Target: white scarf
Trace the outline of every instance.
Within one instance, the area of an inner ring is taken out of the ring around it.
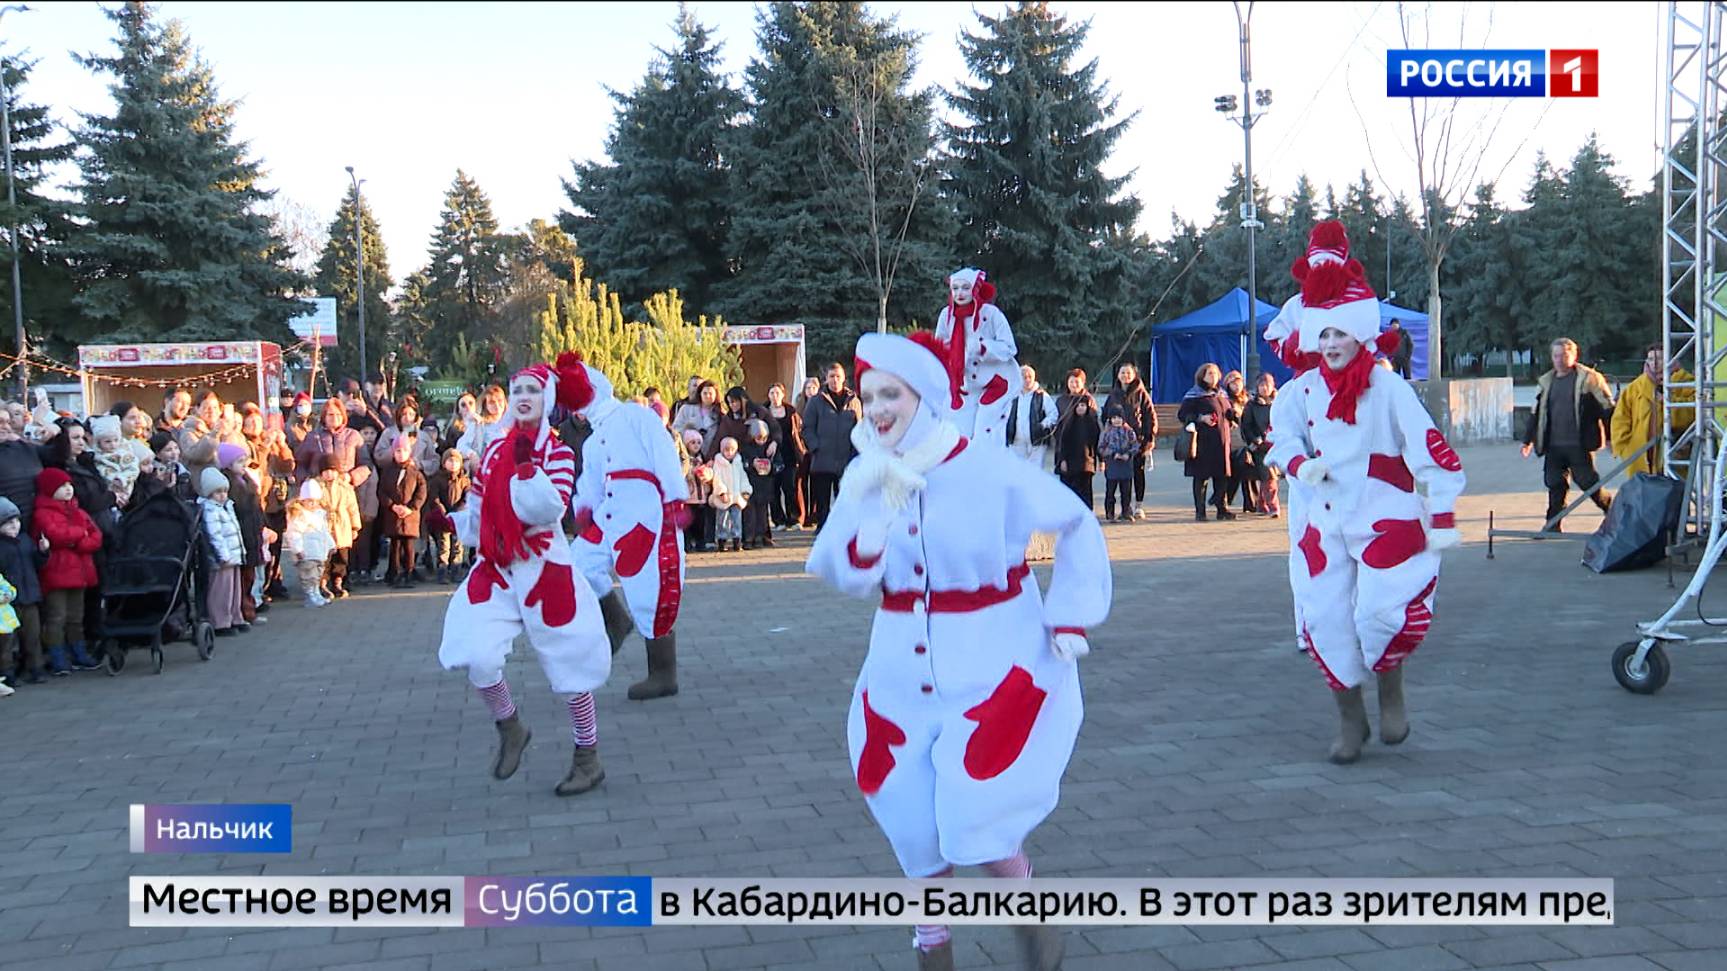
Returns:
[[[885,512],[896,516],[926,484],[925,475],[950,456],[962,437],[957,427],[934,414],[925,404],[920,409],[901,442],[902,446],[912,443],[899,452],[882,446],[873,425],[867,421],[856,424],[851,435],[852,444],[859,450],[859,458],[846,472],[841,486],[857,488],[865,492],[879,491]]]

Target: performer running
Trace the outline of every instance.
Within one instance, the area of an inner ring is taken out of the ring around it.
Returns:
[[[826,528],[812,547],[806,569],[853,597],[882,596],[849,713],[848,738],[854,776],[906,875],[916,878],[950,877],[955,865],[980,865],[995,876],[1026,879],[1032,871],[1022,841],[1052,810],[1084,714],[1076,660],[1089,651],[1085,631],[1108,614],[1112,588],[1109,560],[1098,520],[1057,479],[1029,466],[1004,448],[978,447],[953,425],[944,345],[924,332],[915,339],[868,333],[857,342],[857,361],[865,420],[852,435],[858,450]],[[1055,927],[1018,927],[1022,950],[1031,968],[1058,967],[1063,943]],[[1053,576],[1047,600],[1022,559],[1030,536],[1038,531],[1058,535]],[[921,969],[954,967],[949,931],[944,926],[919,926],[915,938]]]
[[[646,639],[648,676],[627,689],[630,700],[649,700],[678,693],[675,626],[681,601],[685,563],[680,531],[687,522],[687,491],[676,447],[659,415],[642,405],[617,401],[608,377],[584,363],[589,396],[572,407],[592,428],[583,445],[581,469],[574,504],[578,531],[573,546],[583,574],[601,606],[612,653],[616,653],[633,628]],[[614,572],[623,587],[621,592],[613,587]]]
[[[1459,544],[1453,509],[1466,484],[1461,463],[1408,383],[1388,369],[1375,367],[1373,348],[1379,337],[1379,305],[1358,262],[1349,258],[1341,227],[1331,222],[1314,228],[1305,264],[1298,267],[1303,292],[1280,315],[1281,356],[1319,362],[1284,386],[1273,405],[1268,459],[1292,480],[1290,574],[1300,635],[1333,690],[1340,716],[1340,733],[1329,758],[1340,765],[1356,761],[1370,733],[1361,687],[1370,671],[1378,676],[1381,741],[1395,746],[1408,736],[1401,664],[1423,641],[1432,621],[1441,550]]]
[[[1007,417],[1013,401],[1013,393],[1023,380],[1016,357],[1017,348],[1009,322],[993,301],[997,292],[981,270],[966,267],[949,276],[950,300],[939,316],[935,335],[946,347],[942,352],[952,386],[949,405],[954,413],[950,418],[962,433],[978,443],[1006,445]]]
[[[593,690],[605,682],[611,666],[602,619],[593,591],[577,580],[561,522],[575,488],[574,454],[551,433],[547,417],[555,400],[570,409],[591,392],[580,364],[565,354],[555,368],[539,363],[516,373],[509,384],[508,434],[491,442],[482,455],[466,508],[454,516],[462,544],[481,550],[469,576],[451,598],[438,657],[446,670],[462,666],[496,721],[501,743],[493,768],[494,778],[507,779],[516,772],[531,734],[521,721],[503,673],[515,637],[525,632],[555,693],[566,695],[575,748],[570,771],[554,791],[563,797],[590,791],[605,778],[598,754]]]

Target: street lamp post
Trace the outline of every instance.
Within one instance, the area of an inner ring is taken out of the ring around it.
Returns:
[[[19,236],[16,205],[15,181],[9,111],[9,92],[5,83],[4,61],[0,59],[0,140],[3,144],[4,159],[7,181],[7,201],[12,218],[9,228],[11,259],[11,276],[16,344],[18,359],[20,400],[27,403],[29,377],[26,340],[23,319]],[[0,9],[0,20],[7,12],[27,12],[30,7],[23,5],[10,5]]]
[[[1264,225],[1258,220],[1253,188],[1252,151],[1252,126],[1267,113],[1263,110],[1255,112],[1254,107],[1265,109],[1271,104],[1271,91],[1267,89],[1251,92],[1250,22],[1253,3],[1247,2],[1245,12],[1240,0],[1233,4],[1238,21],[1240,54],[1240,77],[1243,86],[1240,104],[1241,113],[1239,117],[1232,116],[1238,105],[1234,94],[1214,98],[1215,109],[1243,128],[1244,136],[1244,197],[1240,205],[1240,226],[1247,231],[1247,270],[1249,303],[1247,314],[1247,333],[1241,341],[1245,378],[1250,384],[1260,369],[1259,343],[1257,329],[1257,285],[1255,232]]]
[[[364,272],[365,260],[362,227],[362,212],[360,188],[363,181],[356,178],[353,166],[347,166],[346,170],[353,184],[355,201],[354,206],[356,254],[356,279],[358,324],[359,378],[362,383],[367,379],[367,363]]]

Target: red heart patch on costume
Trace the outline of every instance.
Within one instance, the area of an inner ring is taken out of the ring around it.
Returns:
[[[1460,458],[1438,429],[1429,429],[1426,436],[1428,451],[1433,460],[1442,468],[1448,471],[1457,472],[1462,470],[1462,464]]]
[[[1402,564],[1426,548],[1426,536],[1420,520],[1414,519],[1397,520],[1383,519],[1372,523],[1372,529],[1381,535],[1369,543],[1362,554],[1362,563],[1376,569],[1390,569]]]
[[[979,723],[967,743],[964,763],[967,773],[973,778],[982,781],[997,777],[1015,762],[1025,746],[1047,693],[1035,685],[1029,672],[1016,664],[988,699],[965,712],[965,717]]]
[[[865,745],[860,755],[856,773],[857,784],[864,795],[873,795],[878,792],[896,763],[890,747],[905,745],[907,738],[905,732],[898,726],[878,713],[870,706],[866,690],[862,697],[866,736]]]
[[[985,405],[992,404],[1005,396],[1009,390],[1008,382],[1000,375],[995,375],[984,387],[980,402]]]
[[[1309,524],[1298,546],[1305,558],[1310,578],[1318,576],[1326,568],[1328,560],[1321,546],[1321,536],[1315,527]]]
[[[633,577],[642,570],[649,556],[653,552],[655,533],[639,523],[614,543],[614,550],[617,554],[616,569],[620,577]]]
[[[547,562],[543,565],[539,578],[523,602],[525,607],[539,606],[545,626],[558,627],[568,624],[576,616],[577,608],[571,566],[561,563]]]
[[[488,602],[491,598],[493,589],[508,589],[508,585],[491,560],[481,559],[474,567],[467,582],[467,593],[470,603],[476,605]]]
[[[1401,456],[1374,453],[1369,455],[1368,476],[1387,483],[1404,492],[1415,492],[1415,480],[1407,464]]]

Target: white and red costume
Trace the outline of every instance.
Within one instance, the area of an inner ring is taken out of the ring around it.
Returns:
[[[1391,371],[1374,366],[1373,349],[1379,334],[1379,305],[1358,262],[1350,259],[1340,223],[1326,222],[1314,229],[1307,255],[1293,271],[1303,287],[1267,329],[1267,340],[1301,373],[1281,388],[1272,409],[1269,461],[1284,470],[1289,480],[1290,573],[1298,632],[1334,691],[1358,688],[1372,672],[1391,673],[1421,644],[1432,620],[1441,549],[1457,542],[1453,507],[1466,486],[1461,463],[1409,384]],[[1345,332],[1364,345],[1342,370],[1332,371],[1318,356],[1320,334],[1329,327]]]
[[[812,548],[806,568],[850,596],[882,597],[849,714],[848,738],[855,779],[907,876],[932,876],[954,866],[1017,859],[1023,838],[1057,805],[1061,780],[1082,720],[1083,704],[1075,657],[1085,652],[1084,630],[1105,620],[1113,584],[1104,538],[1096,519],[1061,483],[1001,448],[979,447],[951,424],[948,374],[936,348],[893,335],[866,334],[858,343],[858,372],[878,368],[902,379],[922,397],[919,412],[893,453],[878,444],[873,424],[861,423],[853,439],[859,449],[827,524]],[[1036,531],[1058,535],[1053,578],[1046,598],[1023,560],[1027,542]]]
[[[962,279],[972,284],[972,300],[962,304],[951,299],[939,316],[934,335],[945,347],[944,355],[952,388],[947,405],[952,411],[949,419],[974,442],[1004,445],[1008,418],[1015,391],[1024,381],[1016,358],[1017,346],[1008,319],[993,302],[996,292],[981,270],[966,267],[949,276],[950,284]]]
[[[583,444],[582,471],[573,502],[578,530],[573,545],[580,568],[594,594],[604,599],[613,595],[614,574],[622,588],[629,619],[648,643],[650,681],[667,680],[663,690],[648,691],[648,681],[631,687],[633,700],[675,693],[675,658],[674,629],[681,605],[685,566],[681,532],[688,493],[676,447],[659,416],[642,405],[618,401],[606,375],[583,363],[592,391],[591,399],[574,408],[593,429]],[[613,651],[629,631],[624,626],[612,634]]]
[[[588,585],[579,581],[561,523],[575,489],[574,453],[553,435],[543,413],[537,429],[529,430],[513,423],[507,436],[493,440],[483,453],[466,508],[453,516],[461,542],[480,551],[471,572],[448,604],[439,659],[445,669],[467,667],[471,683],[480,688],[502,683],[504,665],[516,636],[525,633],[556,693],[586,693],[602,685],[610,673],[610,654],[597,600]],[[533,377],[546,388],[546,414],[557,396],[558,374],[545,365],[536,365],[516,375]],[[518,450],[529,458],[518,462]]]

